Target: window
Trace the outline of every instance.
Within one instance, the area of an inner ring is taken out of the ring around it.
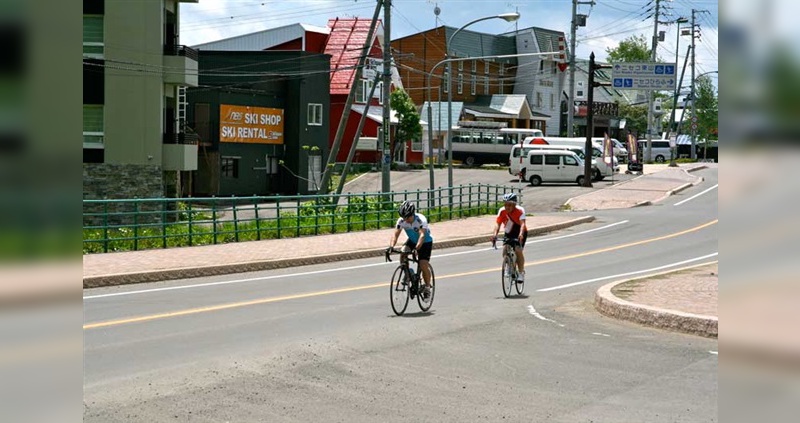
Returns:
[[[484,74],[487,75],[489,74],[489,62],[484,62]]]
[[[532,155],[534,154],[530,155],[530,163],[534,165],[541,165],[543,161],[541,155]]]
[[[104,50],[104,18],[100,15],[83,15],[83,52],[84,56],[96,58],[103,58]]]
[[[463,71],[463,67],[464,61],[459,61],[458,64],[458,69],[460,72]]]
[[[104,110],[103,105],[83,105],[83,148],[103,148],[104,138]]]
[[[422,152],[423,150],[423,144],[421,140],[412,140],[411,145],[411,150],[414,152]]]
[[[576,86],[576,98],[584,98],[585,95],[584,90],[584,82],[582,81],[577,81]]]
[[[499,66],[499,94],[504,94],[504,78],[505,69],[502,63]]]
[[[484,76],[483,80],[484,88],[484,94],[488,95],[490,86],[489,85],[489,78],[488,76]]]
[[[321,126],[323,118],[322,117],[322,104],[308,103],[308,125],[313,126]]]
[[[472,62],[471,83],[471,95],[476,95],[477,79],[477,63],[474,59]]]
[[[221,157],[221,177],[226,178],[238,178],[239,174],[239,165],[240,157]]]
[[[450,84],[451,82],[449,78],[449,72],[446,70],[444,70],[443,77],[444,90],[443,91],[444,93],[448,93],[450,88]]]
[[[458,85],[457,92],[458,94],[462,94],[463,92],[463,75],[464,74],[460,73],[458,75]]]
[[[541,109],[543,101],[542,98],[542,93],[540,92],[536,92],[536,107]]]
[[[549,97],[550,109],[553,110],[555,109],[554,96],[554,94],[550,92]]]
[[[372,85],[370,80],[362,79],[359,83],[356,88],[356,94],[355,103],[367,103],[367,95],[368,95]]]
[[[562,156],[556,155],[549,155],[545,156],[545,164],[548,165],[560,165],[560,157]]]
[[[564,156],[564,165],[569,166],[578,166],[578,163],[574,157],[570,156]]]

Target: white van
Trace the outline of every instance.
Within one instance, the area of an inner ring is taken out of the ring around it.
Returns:
[[[528,154],[521,157],[522,164],[518,155],[512,162],[511,167],[516,167],[517,171],[511,174],[520,174],[534,186],[538,186],[543,182],[573,182],[583,186],[584,174],[584,162],[575,152],[564,149],[549,150],[534,147],[522,151]],[[515,146],[519,152],[519,146]]]
[[[658,163],[662,163],[671,158],[670,141],[665,139],[652,139],[652,146],[651,159]],[[640,162],[644,162],[647,156],[646,151],[647,140],[645,139],[637,140],[639,149],[639,158]]]
[[[585,146],[586,137],[548,137],[544,137],[544,143],[556,145],[574,145]],[[610,138],[612,145],[613,154],[617,159],[618,162],[622,163],[627,162],[628,156],[628,152],[623,143],[614,138]],[[597,146],[602,153],[604,138],[602,137],[591,137],[592,144]]]
[[[513,146],[509,155],[509,173],[516,176],[520,169],[520,155],[526,156],[530,151],[546,149],[555,150],[566,150],[574,152],[583,160],[585,161],[584,146],[568,145],[526,144],[521,147],[518,145]],[[613,167],[604,161],[602,157],[602,152],[599,145],[593,145],[592,180],[598,181],[610,176],[619,171],[618,162],[614,161]]]

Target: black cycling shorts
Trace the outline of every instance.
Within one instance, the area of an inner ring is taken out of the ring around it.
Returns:
[[[424,260],[429,261],[431,256],[432,250],[432,246],[433,242],[424,242],[420,248],[417,252],[417,256],[418,260]],[[409,240],[407,240],[405,244],[409,249],[414,250],[416,247],[416,243],[414,243]]]
[[[518,240],[518,235],[516,236],[511,236],[511,234],[506,234],[506,239],[515,246],[518,244],[520,245],[520,248],[524,249],[526,241],[527,241],[528,233],[526,230],[523,235],[523,239],[521,243],[521,245]],[[511,231],[513,232],[517,232],[518,234],[518,231]],[[514,241],[509,241],[512,240]]]

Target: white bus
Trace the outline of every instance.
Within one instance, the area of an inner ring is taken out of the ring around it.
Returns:
[[[458,127],[452,131],[453,160],[458,160],[468,166],[477,166],[488,163],[495,163],[508,166],[508,156],[511,145],[524,143],[525,139],[544,138],[543,132],[538,129],[460,127]]]

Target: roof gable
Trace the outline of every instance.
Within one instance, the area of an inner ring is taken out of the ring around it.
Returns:
[[[331,55],[331,75],[330,90],[331,94],[349,94],[351,86],[355,77],[356,68],[371,25],[371,19],[363,18],[341,19],[337,18],[327,21],[330,32],[324,53]],[[372,57],[382,57],[382,47],[377,35],[382,29],[382,24],[380,20],[373,34],[372,47],[368,55]]]

